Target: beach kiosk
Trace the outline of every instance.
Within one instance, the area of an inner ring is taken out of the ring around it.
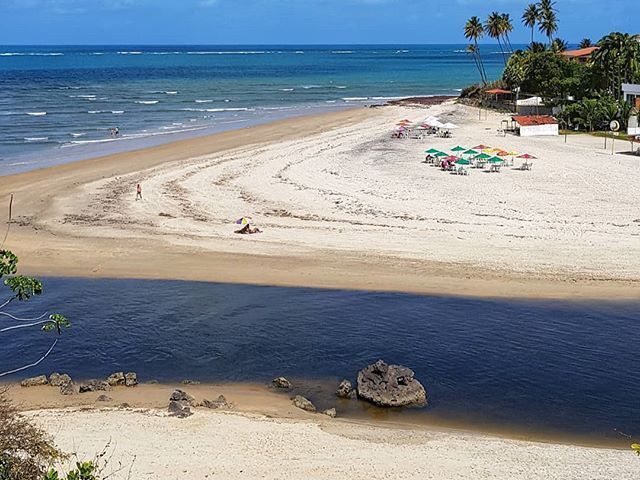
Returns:
[[[559,128],[557,119],[548,115],[520,115],[518,116],[513,116],[512,119],[513,129],[523,137],[546,136],[559,136]]]

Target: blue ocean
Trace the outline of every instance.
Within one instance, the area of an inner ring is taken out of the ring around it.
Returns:
[[[190,136],[203,135],[226,129],[238,128],[283,118],[370,104],[378,104],[394,98],[423,95],[457,95],[463,87],[476,82],[478,76],[474,62],[461,45],[289,46],[131,46],[0,46],[0,174],[8,174],[54,164],[152,145]],[[498,78],[503,66],[503,58],[496,46],[485,46],[485,65],[491,77]],[[118,128],[119,136],[109,135],[112,128]]]

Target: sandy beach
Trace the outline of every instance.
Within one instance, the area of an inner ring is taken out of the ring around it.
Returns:
[[[0,179],[0,197],[5,201],[14,192],[13,223],[7,246],[20,254],[23,271],[51,275],[158,278],[490,296],[636,298],[640,279],[640,208],[637,204],[640,164],[636,157],[604,152],[601,139],[588,136],[553,137],[523,138],[496,134],[503,116],[492,112],[479,121],[477,109],[448,102],[443,105],[419,108],[400,106],[354,110],[295,119],[27,173]],[[472,147],[480,143],[537,156],[532,172],[508,168],[496,175],[473,169],[470,176],[454,176],[422,163],[425,148]],[[390,136],[398,119],[420,120],[431,114],[460,125],[453,139],[395,140]],[[264,233],[250,236],[235,235],[235,218],[249,215]],[[135,184],[141,182],[145,200],[135,202]],[[629,144],[617,142],[619,150],[629,149]]]
[[[166,410],[167,398],[174,387],[167,385],[140,385],[135,388],[118,387],[106,393],[112,398],[110,402],[96,402],[99,392],[63,397],[52,387],[14,388],[9,393],[34,421],[52,435],[59,447],[82,458],[92,458],[106,448],[109,463],[105,472],[114,474],[108,478],[164,479],[185,476],[192,478],[343,478],[347,476],[356,479],[409,478],[455,479],[460,478],[527,479],[543,476],[550,479],[588,478],[597,479],[632,479],[637,471],[637,459],[631,451],[519,440],[459,430],[356,421],[305,412],[292,406],[287,396],[256,385],[234,386],[192,385],[180,386],[198,399],[214,398],[222,392],[232,404],[232,408],[221,411],[197,408],[193,416],[183,419],[168,416]]]

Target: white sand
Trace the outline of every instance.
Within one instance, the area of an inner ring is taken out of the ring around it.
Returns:
[[[77,452],[80,458],[91,458],[111,442],[108,452],[112,455],[109,467],[120,471],[109,479],[126,479],[130,468],[132,480],[204,479],[209,478],[234,479],[405,479],[502,479],[506,480],[557,479],[621,480],[638,478],[640,460],[631,452],[508,440],[468,433],[392,429],[354,424],[308,415],[309,421],[276,420],[258,416],[200,411],[186,419],[171,418],[158,411],[80,411],[49,410],[31,413],[39,423],[54,436],[59,446],[68,451]]]
[[[602,149],[602,139],[572,135],[566,145],[562,137],[529,139],[495,134],[503,116],[491,113],[489,120],[478,121],[475,109],[448,105],[425,109],[391,108],[355,126],[347,126],[299,140],[246,148],[167,164],[133,175],[94,182],[55,201],[55,215],[45,223],[54,231],[73,235],[116,237],[160,237],[170,244],[235,253],[304,255],[312,252],[337,251],[354,255],[381,256],[469,265],[491,271],[519,272],[536,276],[640,280],[640,159],[621,155],[611,156]],[[481,143],[538,156],[531,173],[508,168],[496,175],[473,170],[469,177],[452,175],[421,163],[426,147],[448,150],[455,145],[471,147]],[[395,122],[404,116],[416,121],[431,113],[461,125],[453,140],[435,139],[397,141],[389,138]],[[233,220],[244,215],[252,216],[265,233],[244,238],[233,234]],[[146,201],[134,203],[130,186],[141,180]],[[628,148],[628,143],[617,142],[620,148]]]

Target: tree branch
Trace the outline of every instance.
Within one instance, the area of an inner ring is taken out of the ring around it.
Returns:
[[[39,360],[34,363],[12,370],[5,372],[0,373],[0,377],[15,373],[34,367],[38,365],[48,357],[55,347],[58,341],[57,337],[49,349]]]

